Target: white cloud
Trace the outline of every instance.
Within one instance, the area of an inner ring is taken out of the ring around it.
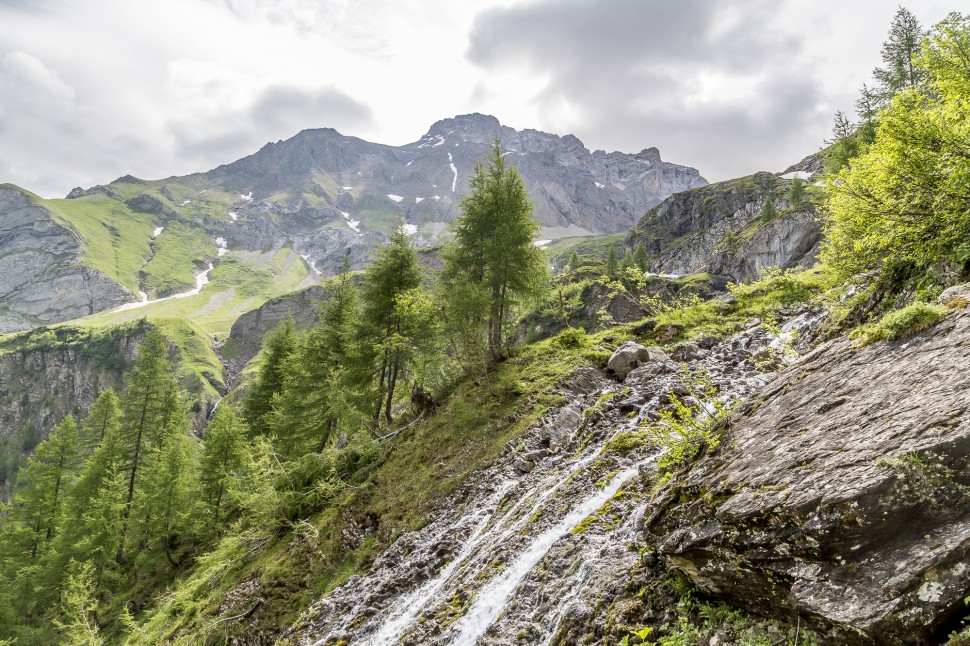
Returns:
[[[657,145],[666,159],[692,165],[715,177],[780,167],[813,150],[826,134],[833,109],[850,107],[855,89],[867,78],[895,7],[878,1],[789,3],[748,0],[659,2],[655,0],[470,0],[459,3],[441,0],[156,0],[71,3],[58,0],[0,1],[0,182],[12,181],[45,195],[62,195],[75,185],[91,186],[127,173],[150,178],[206,170],[254,151],[267,141],[290,137],[302,128],[329,127],[376,142],[400,144],[416,140],[437,119],[473,111],[490,112],[508,125],[577,134],[589,147],[634,151]],[[926,24],[941,18],[945,10],[933,0],[906,3]]]

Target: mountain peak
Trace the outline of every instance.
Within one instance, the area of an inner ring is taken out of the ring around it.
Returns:
[[[471,113],[440,120],[434,123],[422,139],[444,137],[451,135],[457,135],[466,141],[490,141],[501,134],[502,126],[496,117],[479,113]]]

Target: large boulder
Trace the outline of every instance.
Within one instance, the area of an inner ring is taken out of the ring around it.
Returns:
[[[620,345],[614,352],[608,361],[607,367],[621,380],[625,379],[629,373],[640,365],[649,362],[665,363],[670,359],[663,350],[655,347],[647,347],[632,341],[627,341]]]
[[[684,573],[707,594],[765,615],[784,614],[816,627],[832,644],[937,644],[967,611],[963,601],[970,593],[970,570],[966,558],[970,543],[970,312],[956,311],[928,330],[909,338],[857,348],[848,338],[829,342],[783,373],[732,419],[718,449],[672,480],[645,522],[646,533],[668,564]]]

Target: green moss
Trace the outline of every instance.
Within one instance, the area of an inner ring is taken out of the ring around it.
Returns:
[[[947,307],[921,302],[917,302],[899,310],[893,311],[882,317],[879,321],[862,327],[856,330],[851,334],[852,338],[859,338],[859,346],[864,346],[879,340],[896,340],[914,334],[931,326],[940,320],[947,311]]]

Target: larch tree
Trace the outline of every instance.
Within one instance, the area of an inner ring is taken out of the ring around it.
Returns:
[[[487,155],[476,164],[474,173],[469,181],[470,195],[462,198],[459,216],[454,225],[454,240],[445,250],[443,277],[446,287],[446,298],[465,304],[465,317],[471,322],[482,321],[486,330],[487,350],[492,362],[504,358],[504,331],[518,303],[539,296],[547,286],[545,253],[532,243],[540,228],[523,180],[515,168],[508,165],[501,151],[500,141],[496,139]]]
[[[402,221],[387,245],[381,248],[377,256],[366,271],[362,296],[362,327],[373,357],[374,374],[377,385],[377,394],[373,416],[376,420],[382,411],[386,420],[390,421],[395,392],[407,355],[395,340],[403,333],[405,321],[401,317],[397,302],[399,296],[421,285],[421,270],[418,264],[416,251]]]
[[[914,14],[901,6],[892,20],[887,40],[882,47],[881,55],[884,67],[874,68],[873,74],[878,84],[878,94],[883,103],[886,103],[898,92],[906,88],[915,86],[925,79],[926,73],[918,64],[916,60],[920,52],[921,44],[926,34]]]
[[[292,317],[287,317],[278,323],[266,338],[264,345],[264,355],[253,384],[245,398],[243,410],[251,431],[255,435],[265,434],[269,431],[268,418],[273,406],[273,397],[282,391],[285,374],[286,362],[297,349],[297,335]]]

